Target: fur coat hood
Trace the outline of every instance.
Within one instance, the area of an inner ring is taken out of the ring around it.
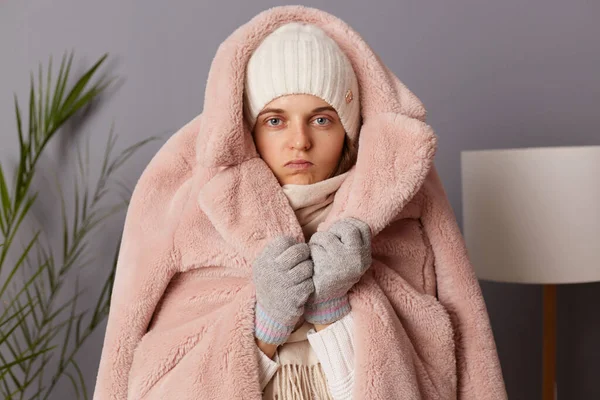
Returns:
[[[126,216],[103,349],[94,394],[94,400],[139,399],[260,399],[257,348],[254,338],[255,289],[251,277],[252,261],[269,241],[280,235],[291,235],[304,242],[302,229],[274,174],[258,154],[244,120],[242,106],[245,64],[263,38],[283,23],[295,21],[317,24],[340,45],[351,61],[359,82],[362,120],[357,161],[336,194],[331,211],[317,230],[325,230],[340,218],[355,217],[371,225],[373,264],[349,294],[355,325],[355,399],[506,399],[506,394],[494,339],[479,283],[470,264],[463,238],[433,163],[437,141],[432,128],[425,123],[425,107],[384,64],[359,34],[337,17],[312,7],[282,6],[265,10],[234,31],[219,47],[210,68],[202,113],[173,134],[150,162],[137,183]]]

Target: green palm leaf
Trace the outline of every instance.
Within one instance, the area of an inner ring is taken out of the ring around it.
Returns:
[[[78,289],[79,273],[92,264],[89,241],[107,219],[126,208],[128,196],[121,201],[111,205],[105,205],[107,195],[115,185],[119,189],[126,187],[115,176],[133,154],[144,145],[158,138],[152,137],[134,144],[113,156],[116,139],[111,125],[100,173],[94,188],[90,190],[89,142],[86,143],[85,154],[78,146],[73,205],[67,207],[59,180],[56,178],[62,218],[61,252],[56,252],[43,228],[32,231],[28,237],[23,231],[23,225],[39,197],[31,185],[37,165],[49,142],[67,121],[98,98],[114,79],[97,76],[108,55],[103,55],[71,85],[68,85],[73,59],[73,52],[63,55],[57,78],[53,82],[52,57],[49,61],[45,81],[42,65],[38,67],[37,84],[31,73],[27,114],[23,114],[15,94],[14,102],[19,149],[19,161],[14,173],[14,184],[10,184],[0,163],[0,233],[0,271],[4,280],[0,284],[0,398],[22,398],[47,399],[62,378],[71,383],[75,398],[88,399],[87,388],[76,357],[83,344],[107,316],[120,243],[116,243],[111,265],[94,306],[81,312],[78,300],[89,288]],[[17,238],[29,237],[21,249],[17,249]],[[73,281],[77,283],[74,294],[66,296]]]

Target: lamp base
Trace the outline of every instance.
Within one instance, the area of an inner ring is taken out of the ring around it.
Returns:
[[[543,377],[542,400],[557,400],[556,369],[556,321],[557,285],[553,284],[544,284],[543,288]]]

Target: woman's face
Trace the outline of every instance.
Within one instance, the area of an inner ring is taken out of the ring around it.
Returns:
[[[342,152],[345,135],[345,131],[337,113],[328,103],[318,97],[307,94],[294,94],[278,97],[265,106],[258,116],[253,131],[254,141],[261,157],[271,169],[281,185],[290,184],[312,184],[326,179],[336,168]],[[292,162],[302,160],[306,161],[300,164]]]

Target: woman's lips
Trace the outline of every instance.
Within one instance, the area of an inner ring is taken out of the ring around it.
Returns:
[[[307,162],[291,162],[287,164],[286,163],[286,167],[298,170],[299,168],[300,170],[310,168],[313,164],[309,162],[305,161]]]

